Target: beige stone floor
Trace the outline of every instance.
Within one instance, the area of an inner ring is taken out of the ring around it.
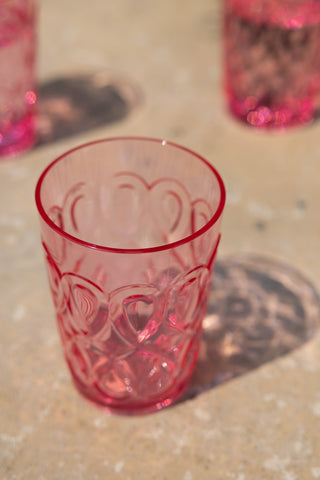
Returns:
[[[214,0],[165,0],[158,2],[143,0],[119,0],[112,2],[97,0],[42,0],[39,22],[39,75],[41,83],[60,76],[106,70],[138,86],[142,93],[140,103],[123,120],[35,149],[16,159],[0,162],[0,478],[4,480],[106,479],[141,480],[153,479],[196,480],[311,480],[320,478],[320,333],[295,350],[239,377],[159,413],[140,417],[109,417],[85,402],[73,389],[62,357],[46,280],[33,195],[36,180],[43,168],[60,153],[84,141],[114,135],[142,135],[160,137],[179,142],[206,156],[220,171],[226,183],[228,198],[224,217],[220,258],[237,253],[259,254],[287,264],[303,273],[316,287],[320,289],[319,223],[320,123],[282,133],[258,133],[235,122],[226,112],[220,84],[221,63],[219,17],[219,4]]]

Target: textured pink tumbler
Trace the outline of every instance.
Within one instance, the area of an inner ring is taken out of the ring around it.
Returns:
[[[35,82],[36,30],[36,0],[0,0],[0,157],[17,154],[30,148],[35,142],[35,111],[36,97]]]
[[[224,62],[225,84],[228,106],[232,113],[243,122],[258,128],[274,128],[310,124],[319,113],[320,100],[320,0],[224,0],[224,35],[225,57]]]
[[[170,405],[185,389],[196,362],[201,338],[202,322],[206,309],[213,267],[219,241],[219,227],[225,200],[225,190],[219,174],[206,160],[186,148],[161,140],[128,137],[109,139],[86,144],[68,152],[50,164],[41,176],[36,187],[36,202],[40,216],[42,241],[64,354],[76,387],[88,399],[114,412],[131,413],[149,412]]]

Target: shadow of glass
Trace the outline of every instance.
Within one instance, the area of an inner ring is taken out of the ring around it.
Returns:
[[[203,325],[203,339],[198,361],[192,380],[183,400],[188,399],[240,375],[244,374],[297,348],[312,338],[319,327],[320,313],[320,296],[311,283],[298,272],[291,267],[271,259],[247,255],[240,255],[220,260],[216,265],[207,313]]]
[[[39,86],[37,129],[38,140],[36,146],[47,144],[86,131],[123,120],[142,102],[142,94],[138,87],[125,78],[115,76],[108,72],[98,72],[100,73],[78,75],[69,77],[57,78]]]

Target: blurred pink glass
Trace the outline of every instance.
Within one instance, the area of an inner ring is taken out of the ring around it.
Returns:
[[[0,7],[0,157],[17,154],[30,148],[35,143],[35,116],[36,90],[35,85],[36,25],[36,0],[0,0]]]
[[[64,154],[51,164],[40,177],[36,190],[36,202],[40,216],[42,239],[53,300],[55,305],[59,330],[66,360],[77,389],[87,398],[111,411],[127,413],[141,413],[160,409],[171,404],[184,391],[196,363],[202,331],[202,322],[206,309],[212,273],[220,236],[219,227],[225,200],[225,190],[219,174],[206,160],[186,148],[161,140],[128,137],[103,140],[81,146]]]
[[[284,127],[294,125],[310,124],[318,113],[320,96],[320,2],[316,0],[224,0],[224,37],[225,57],[224,61],[225,79],[225,87],[229,109],[240,120],[255,127]]]

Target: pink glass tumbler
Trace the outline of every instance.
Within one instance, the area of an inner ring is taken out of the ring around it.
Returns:
[[[224,0],[224,83],[228,106],[233,115],[250,126],[261,128],[275,128],[310,124],[319,113],[320,101],[320,0]]]
[[[41,176],[36,187],[36,202],[40,216],[42,240],[52,295],[65,358],[77,389],[88,399],[114,412],[131,413],[146,413],[170,405],[184,390],[194,368],[200,345],[203,318],[205,313],[213,268],[220,236],[219,231],[221,217],[225,201],[225,190],[219,174],[206,160],[186,148],[161,140],[128,137],[109,139],[86,144],[68,152],[50,164]]]
[[[30,148],[35,142],[35,106],[36,102],[35,75],[36,40],[36,0],[0,0],[0,7],[0,157],[15,155]]]

